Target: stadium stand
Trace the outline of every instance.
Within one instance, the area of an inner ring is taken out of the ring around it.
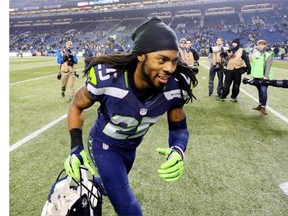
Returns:
[[[233,38],[240,37],[244,47],[253,46],[258,38],[267,40],[271,47],[281,46],[285,46],[287,54],[288,28],[288,0],[276,0],[271,3],[266,3],[261,0],[254,0],[252,5],[248,0],[239,1],[233,0],[202,1],[200,0],[156,0],[158,1],[138,0],[104,0],[99,3],[94,5],[80,4],[77,0],[65,1],[60,1],[52,0],[48,1],[34,0],[10,0],[10,38],[9,49],[11,53],[16,53],[20,50],[27,54],[36,55],[54,55],[57,50],[63,48],[64,41],[73,40],[75,49],[80,53],[83,48],[85,43],[89,43],[96,54],[101,54],[104,42],[106,37],[113,32],[117,34],[117,41],[124,47],[131,46],[132,42],[129,37],[130,33],[142,22],[148,18],[154,16],[160,17],[175,30],[179,38],[185,37],[189,37],[195,42],[194,45],[200,47],[199,52],[204,55],[209,47],[215,42],[216,37],[220,36],[224,39],[225,43],[229,43]]]

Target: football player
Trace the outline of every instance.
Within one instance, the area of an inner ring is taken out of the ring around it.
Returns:
[[[93,58],[88,68],[83,71],[86,77],[85,85],[78,90],[69,107],[68,114],[68,127],[71,139],[71,153],[64,163],[64,167],[68,175],[79,180],[80,176],[79,166],[84,165],[94,176],[97,172],[93,167],[94,163],[99,175],[99,182],[102,187],[102,193],[107,195],[112,204],[117,215],[143,215],[141,207],[129,184],[128,175],[135,159],[136,149],[142,141],[144,136],[152,125],[156,123],[164,113],[167,113],[169,130],[169,146],[157,148],[158,153],[166,158],[158,170],[159,176],[168,182],[176,181],[183,174],[184,164],[184,153],[187,146],[189,135],[186,123],[186,115],[184,109],[184,104],[195,99],[192,89],[199,83],[192,69],[179,61],[177,56],[178,50],[177,37],[174,31],[159,18],[154,17],[138,26],[132,35],[133,48],[131,53],[98,56]],[[99,102],[98,117],[89,133],[88,142],[88,148],[92,161],[83,147],[82,134],[82,129],[84,122],[84,110],[92,106],[95,102]]]

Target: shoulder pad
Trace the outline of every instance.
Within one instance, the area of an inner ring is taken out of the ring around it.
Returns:
[[[111,80],[115,78],[117,74],[117,70],[113,68],[108,68],[104,65],[102,64],[98,64],[91,68],[89,72],[88,71],[87,82],[88,82],[94,85],[97,85],[98,82],[101,81]]]

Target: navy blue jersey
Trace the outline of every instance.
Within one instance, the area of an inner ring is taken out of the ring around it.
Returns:
[[[118,44],[115,44],[111,47],[108,46],[105,50],[105,54],[111,54],[120,53],[124,52],[124,51],[123,47]]]
[[[164,89],[156,95],[142,103],[135,95],[129,82],[127,70],[123,75],[113,82],[116,75],[116,70],[111,68],[107,68],[103,65],[99,64],[91,68],[86,80],[86,86],[93,100],[100,102],[100,106],[98,110],[98,116],[97,120],[91,129],[90,134],[94,139],[99,139],[110,145],[116,145],[125,148],[136,148],[140,143],[150,127],[159,120],[162,115],[168,110],[172,108],[180,107],[185,103],[188,98],[187,92],[183,91],[184,99],[181,98],[181,93],[178,85],[178,81],[172,75],[169,79]],[[186,79],[187,83],[191,84],[191,79],[183,75]]]

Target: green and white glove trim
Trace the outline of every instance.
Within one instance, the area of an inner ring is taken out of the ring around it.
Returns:
[[[65,160],[64,164],[64,168],[68,176],[72,177],[73,178],[77,181],[81,181],[80,168],[81,165],[84,165],[88,170],[91,174],[91,175],[95,175],[96,174],[96,170],[94,169],[90,159],[87,153],[83,147],[83,145],[77,145],[71,149],[71,152],[67,159]]]

